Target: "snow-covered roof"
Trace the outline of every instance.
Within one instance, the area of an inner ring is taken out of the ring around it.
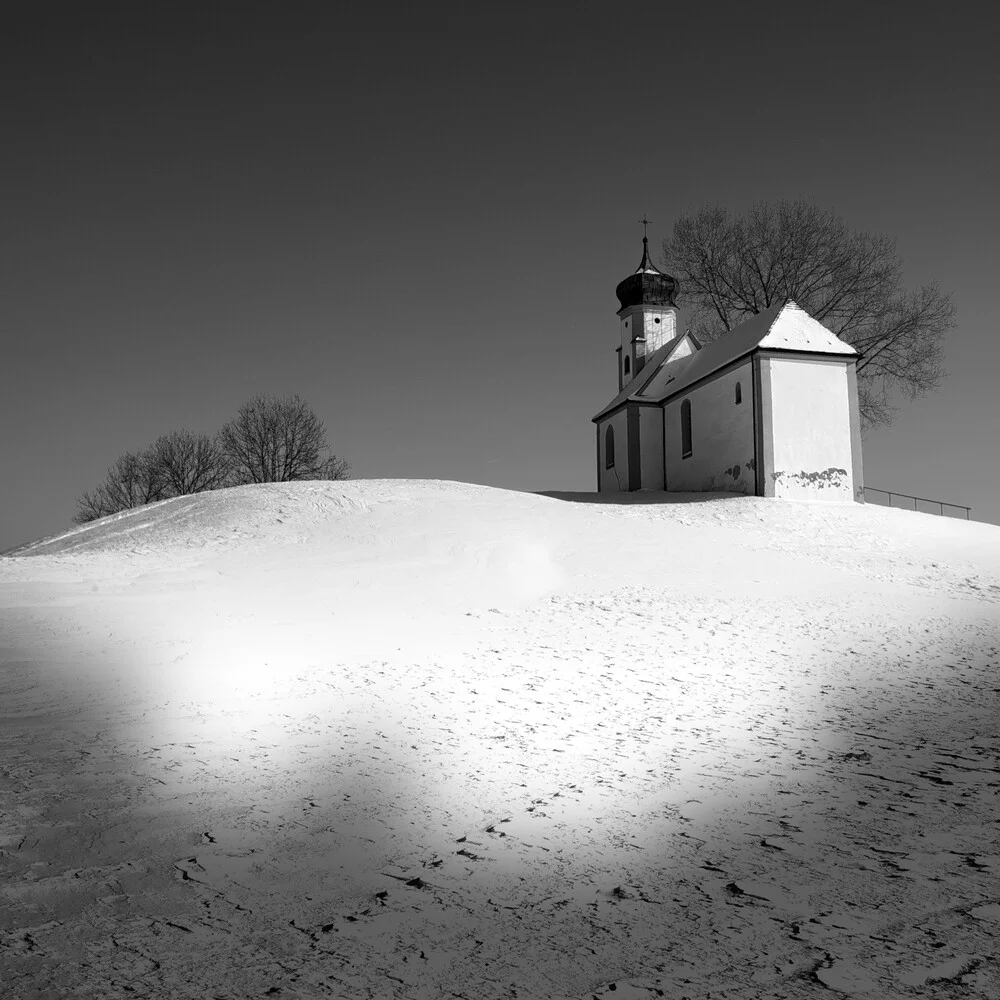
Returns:
[[[595,416],[594,420],[617,408],[620,404],[631,398],[641,396],[663,364],[668,360],[670,356],[680,345],[686,336],[693,344],[696,352],[700,344],[691,334],[680,334],[649,355],[644,366],[627,382],[616,396]],[[679,372],[696,354],[692,354],[673,362]]]
[[[762,348],[797,350],[855,356],[857,351],[801,308],[793,301],[789,300],[779,311],[777,317],[765,336],[757,345]]]
[[[677,361],[676,376],[663,391],[654,395],[644,395],[643,391],[652,379],[657,367],[665,359],[658,356],[663,349],[654,353],[640,373],[607,405],[596,414],[592,421],[599,420],[629,400],[660,403],[683,391],[696,382],[757,349],[798,351],[856,358],[857,352],[792,301],[765,310],[705,346],[689,357]]]

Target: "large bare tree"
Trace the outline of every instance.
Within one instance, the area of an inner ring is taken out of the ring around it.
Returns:
[[[329,453],[324,425],[307,404],[297,395],[280,398],[260,393],[241,407],[236,416],[219,431],[219,442],[231,465],[234,481],[242,483],[256,483],[322,479],[339,480],[348,478],[348,463]]]
[[[167,433],[157,439],[147,453],[149,459],[158,470],[168,496],[177,496],[197,493],[229,485],[230,463],[217,438],[184,430]]]
[[[932,283],[910,291],[903,286],[902,266],[893,241],[884,236],[852,231],[838,215],[804,201],[780,201],[773,204],[761,202],[742,215],[709,205],[678,219],[663,249],[666,268],[679,279],[681,302],[692,310],[691,326],[698,336],[711,340],[763,310],[791,299],[861,353],[857,366],[860,411],[864,426],[888,423],[892,419],[891,392],[897,389],[912,398],[937,388],[942,378],[943,337],[954,324],[955,308],[951,297]]]

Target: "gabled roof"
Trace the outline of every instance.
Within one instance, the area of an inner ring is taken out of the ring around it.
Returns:
[[[857,352],[790,300],[783,305],[776,305],[755,315],[744,323],[698,350],[693,355],[676,361],[676,376],[663,391],[654,395],[642,395],[642,391],[665,358],[658,357],[663,348],[653,354],[641,372],[606,406],[593,418],[595,422],[630,399],[661,403],[757,348],[799,351],[856,357]],[[681,338],[676,338],[664,347],[675,346]]]
[[[627,382],[618,395],[592,419],[595,421],[628,400],[642,395],[643,391],[653,379],[660,368],[687,337],[694,343],[696,349],[693,354],[677,360],[674,364],[679,367],[692,359],[698,353],[699,343],[689,332],[677,336],[649,355],[643,368]]]

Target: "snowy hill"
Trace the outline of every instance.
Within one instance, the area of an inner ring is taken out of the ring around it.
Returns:
[[[1000,527],[871,506],[781,502],[741,496],[541,496],[448,482],[383,480],[251,486],[164,501],[28,545],[0,560],[0,978],[20,997],[42,987],[61,995],[143,996],[440,997],[722,996],[911,995],[915,989],[1000,992],[994,937],[1000,930],[1000,808],[997,804],[1000,626]]]

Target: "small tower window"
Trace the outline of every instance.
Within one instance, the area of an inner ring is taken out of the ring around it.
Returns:
[[[680,410],[681,426],[682,448],[682,459],[691,456],[692,450],[691,404],[689,399],[686,399],[682,402]]]
[[[614,433],[613,428],[610,424],[606,429],[605,444],[605,457],[606,461],[605,468],[609,469],[615,466],[614,443]]]
[[[627,377],[630,373],[630,359],[627,355],[624,360],[624,373]]]
[[[742,392],[741,383],[737,380],[735,387],[735,404],[737,405],[741,404],[742,400]]]

